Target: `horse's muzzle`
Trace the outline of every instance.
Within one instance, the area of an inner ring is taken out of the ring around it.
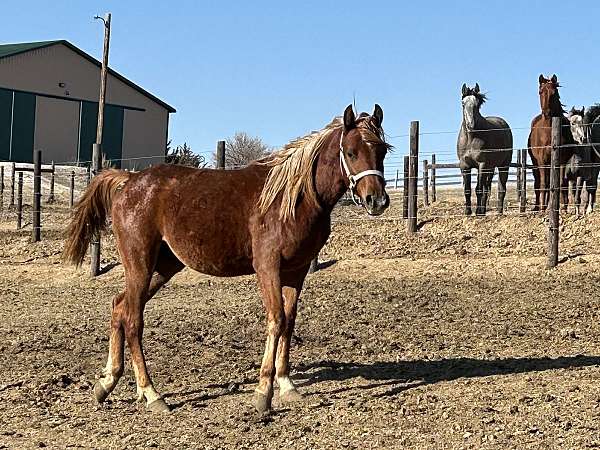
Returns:
[[[370,194],[366,196],[363,203],[368,214],[373,216],[377,216],[382,214],[388,207],[390,202],[388,194],[385,192],[381,195],[370,195]]]

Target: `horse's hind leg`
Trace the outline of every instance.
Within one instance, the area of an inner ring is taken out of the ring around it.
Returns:
[[[109,353],[106,365],[103,371],[103,377],[94,385],[94,392],[97,402],[102,403],[114,389],[123,373],[124,365],[124,332],[122,323],[123,301],[125,293],[124,292],[117,295],[113,301],[110,326],[109,349]]]
[[[277,347],[276,368],[276,374],[279,391],[280,401],[285,404],[301,400],[302,396],[298,392],[289,377],[289,360],[290,348],[295,322],[297,310],[297,304],[305,277],[308,271],[308,265],[299,271],[282,276],[282,293],[284,304],[285,324]]]
[[[509,167],[507,164],[506,167],[498,168],[498,198],[497,213],[502,214],[504,210],[504,204],[506,193],[506,188],[509,172]]]
[[[124,320],[126,316],[126,310],[124,301],[127,291],[116,296],[112,305],[111,328],[109,343],[109,353],[106,366],[103,370],[103,378],[98,381],[94,387],[94,394],[98,402],[103,402],[114,389],[116,385],[123,373],[124,365]],[[161,247],[155,269],[156,272],[150,283],[144,304],[167,282],[177,273],[185,267],[173,254],[163,241]],[[144,391],[140,392],[138,384],[138,396],[142,396]]]

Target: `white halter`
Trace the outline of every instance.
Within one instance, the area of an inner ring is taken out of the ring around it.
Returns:
[[[340,167],[344,175],[348,177],[349,183],[349,187],[353,203],[358,206],[362,206],[362,200],[355,195],[355,188],[359,180],[364,177],[372,175],[377,176],[383,179],[385,185],[385,178],[383,172],[377,170],[371,169],[360,172],[356,174],[352,175],[345,159],[343,147],[342,142],[344,135],[342,130],[340,137],[339,148],[340,146]]]

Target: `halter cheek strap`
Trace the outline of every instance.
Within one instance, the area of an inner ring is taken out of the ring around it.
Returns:
[[[356,174],[352,174],[346,161],[343,148],[342,141],[344,136],[342,131],[340,138],[339,146],[340,150],[340,167],[344,175],[348,178],[349,182],[349,187],[352,199],[356,206],[362,206],[362,200],[355,193],[355,189],[357,184],[359,180],[367,176],[377,176],[383,179],[385,184],[385,178],[383,172],[377,170],[371,169],[360,172]]]

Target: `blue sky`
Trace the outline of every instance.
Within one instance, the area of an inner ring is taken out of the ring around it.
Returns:
[[[406,135],[410,120],[420,120],[422,132],[453,131],[449,133],[421,136],[421,152],[425,155],[434,151],[445,160],[454,160],[456,135],[460,122],[460,86],[477,81],[490,98],[482,113],[503,116],[513,128],[526,128],[539,110],[537,75],[557,73],[563,87],[560,94],[566,106],[585,105],[600,101],[600,63],[598,55],[600,2],[517,1],[429,1],[425,2],[371,1],[205,1],[150,2],[134,1],[57,1],[4,2],[3,7],[4,22],[0,30],[1,42],[19,42],[65,38],[99,59],[102,46],[102,26],[91,17],[109,11],[113,14],[110,66],[175,107],[178,112],[171,116],[170,136],[175,145],[187,141],[196,152],[212,152],[216,141],[241,130],[261,137],[269,146],[280,146],[295,137],[323,126],[335,115],[339,115],[356,94],[358,109],[371,111],[375,101],[381,104],[385,112],[384,127],[390,136]],[[391,138],[398,151],[387,162],[391,171],[406,151],[406,137]],[[515,146],[526,146],[527,130],[514,129]]]

